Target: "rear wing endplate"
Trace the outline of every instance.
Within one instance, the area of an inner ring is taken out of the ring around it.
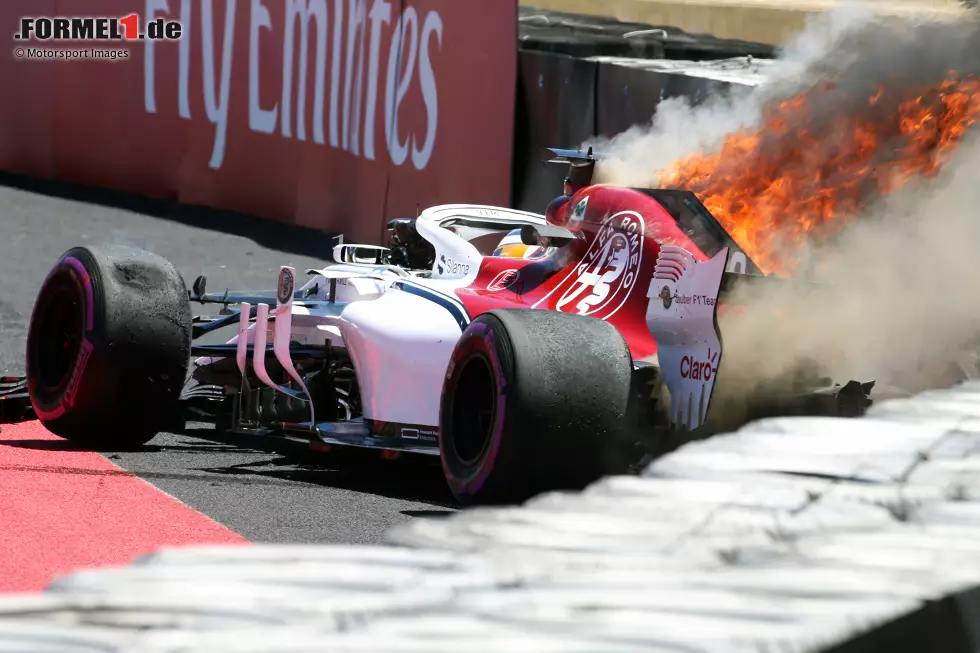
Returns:
[[[722,343],[716,317],[718,298],[729,251],[725,247],[707,262],[698,262],[688,250],[676,246],[662,245],[647,293],[649,299],[646,317],[647,326],[657,343],[660,370],[671,397],[669,418],[672,425],[683,430],[695,430],[706,421],[722,354]]]

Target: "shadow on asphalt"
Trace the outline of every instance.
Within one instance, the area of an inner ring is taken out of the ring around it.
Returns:
[[[85,451],[86,449],[66,440],[50,441],[52,440],[6,440],[0,442],[0,446],[5,446],[42,451]]]
[[[265,248],[302,256],[319,257],[325,251],[331,251],[336,242],[337,234],[253,216],[203,207],[186,205],[170,200],[156,199],[136,194],[41,179],[4,172],[0,172],[0,185],[52,197],[126,210],[190,226],[246,238]]]
[[[330,453],[312,452],[304,443],[268,436],[253,436],[225,433],[209,428],[189,428],[179,435],[188,438],[179,444],[158,445],[148,444],[136,449],[89,448],[64,440],[0,440],[0,446],[48,451],[86,451],[101,453],[111,460],[120,460],[120,454],[208,454],[250,451],[276,455],[276,458],[224,466],[193,468],[185,472],[131,471],[121,470],[117,472],[60,466],[39,468],[35,471],[62,474],[97,475],[134,475],[149,480],[173,480],[196,481],[218,485],[250,485],[281,486],[284,482],[310,484],[397,499],[421,502],[446,509],[417,511],[419,516],[439,516],[459,508],[446,483],[438,463],[424,456],[407,456],[395,461],[382,460],[375,450],[336,450]]]
[[[281,456],[275,459],[203,469],[210,473],[225,476],[245,475],[327,486],[334,488],[405,500],[424,502],[453,510],[459,507],[449,489],[437,460],[426,456],[404,456],[397,460],[383,460],[377,450],[347,448],[325,453],[310,451],[306,444],[282,438],[231,434],[207,428],[195,429],[187,428],[184,435],[216,444],[227,445],[237,450],[244,448]]]

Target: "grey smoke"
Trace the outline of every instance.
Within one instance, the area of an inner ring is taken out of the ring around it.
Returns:
[[[753,65],[765,67],[770,79],[767,84],[750,89],[736,87],[729,94],[710,96],[695,108],[683,97],[665,99],[658,107],[649,124],[638,125],[624,132],[610,137],[593,139],[583,145],[582,150],[590,146],[608,157],[597,170],[597,181],[638,186],[655,184],[658,172],[687,154],[715,149],[727,134],[744,127],[758,126],[762,107],[771,100],[795,94],[804,88],[809,71],[817,66],[847,37],[870,25],[873,17],[863,6],[848,6],[820,15],[810,21],[807,28],[782,48],[775,65],[770,66],[763,60]]]
[[[149,239],[143,238],[139,238],[133,239],[131,235],[119,230],[111,230],[105,239],[105,242],[110,245],[126,247],[147,251],[151,253],[156,253],[154,242]]]
[[[720,317],[725,351],[717,391],[720,396],[735,397],[811,365],[837,380],[872,380],[914,391],[947,385],[969,373],[980,345],[980,177],[980,129],[972,129],[938,176],[917,179],[895,194],[866,196],[866,207],[843,232],[828,240],[809,243],[816,258],[824,261],[813,280],[823,282],[818,291],[805,291],[796,283],[763,291],[743,289],[730,299],[747,307],[744,313]],[[689,153],[716,149],[728,132],[756,125],[765,102],[815,88],[822,81],[834,81],[834,90],[814,94],[810,106],[814,125],[828,124],[841,112],[854,110],[882,84],[889,88],[940,83],[952,69],[962,74],[980,74],[980,27],[975,16],[966,14],[956,23],[875,18],[861,9],[849,8],[822,15],[785,49],[774,81],[747,92],[716,98],[694,108],[677,99],[661,104],[652,122],[611,138],[588,143],[612,157],[598,169],[599,181],[633,185],[655,185],[661,170]],[[834,152],[836,133],[826,132],[820,146],[796,165],[819,167]]]

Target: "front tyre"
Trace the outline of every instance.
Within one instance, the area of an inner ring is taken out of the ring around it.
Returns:
[[[442,396],[439,444],[443,468],[451,490],[463,505],[517,503],[542,492],[581,488],[607,474],[622,472],[620,454],[628,430],[627,417],[633,363],[624,339],[612,325],[594,318],[532,309],[506,309],[483,313],[466,328],[457,344],[448,367]]]
[[[142,445],[173,420],[190,361],[191,317],[186,286],[173,264],[157,255],[127,247],[75,247],[64,254],[46,277],[37,296],[28,331],[27,354],[27,380],[30,399],[37,416],[52,433],[89,446],[127,448]]]

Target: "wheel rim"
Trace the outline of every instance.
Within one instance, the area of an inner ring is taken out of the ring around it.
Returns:
[[[491,441],[496,419],[497,390],[492,368],[488,359],[483,354],[478,354],[466,361],[460,371],[453,399],[452,428],[452,446],[457,458],[465,465],[471,465],[480,459],[486,452]]]
[[[39,307],[36,315],[38,334],[33,346],[36,364],[37,380],[43,387],[50,390],[59,388],[67,384],[79,352],[84,335],[84,311],[77,287],[68,273],[62,273],[55,276],[49,281],[47,297]]]

